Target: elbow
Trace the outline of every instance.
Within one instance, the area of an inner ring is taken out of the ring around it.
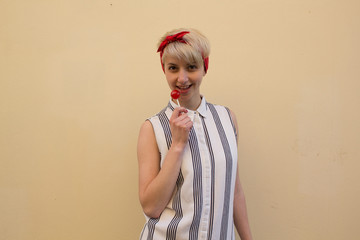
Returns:
[[[143,206],[143,211],[146,216],[150,218],[156,219],[160,217],[162,212],[163,211],[159,211],[161,210],[154,208],[156,207],[147,206]]]
[[[166,207],[166,206],[161,200],[157,199],[150,198],[148,195],[140,193],[139,198],[142,209],[144,213],[147,217],[155,219],[159,218]]]
[[[156,205],[158,204],[151,204],[150,202],[146,201],[145,200],[140,198],[140,202],[144,213],[147,217],[156,219],[160,217],[162,213],[163,209],[159,206]]]

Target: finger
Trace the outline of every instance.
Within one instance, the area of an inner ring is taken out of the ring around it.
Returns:
[[[187,118],[181,121],[177,121],[174,126],[180,127],[180,128],[184,129],[188,129],[189,127],[191,128],[193,124],[193,123],[190,118]]]
[[[193,125],[193,123],[190,119],[190,121],[186,123],[186,127],[187,129],[191,129]]]
[[[191,118],[186,114],[182,114],[175,120],[180,121],[191,121]]]
[[[180,116],[181,115],[183,114],[181,113],[186,113],[188,112],[186,108],[182,107],[177,107],[176,109],[175,107],[173,114],[172,112],[171,118],[176,118]]]

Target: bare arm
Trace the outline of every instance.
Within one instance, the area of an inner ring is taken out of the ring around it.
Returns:
[[[239,235],[242,240],[252,240],[252,237],[249,224],[246,206],[245,196],[240,182],[239,176],[237,170],[237,176],[235,188],[234,203],[234,223],[236,228]]]
[[[189,117],[185,114],[180,114],[187,111],[185,108],[177,108],[174,111],[170,119],[170,126],[172,134],[172,144],[164,160],[162,167],[160,169],[160,156],[156,140],[154,131],[150,122],[146,121],[142,126],[139,134],[137,151],[138,155],[139,171],[139,196],[141,204],[145,214],[152,218],[158,218],[170,200],[174,190],[182,162],[182,157],[184,149],[188,140],[188,136],[192,123]]]
[[[236,179],[235,187],[234,200],[234,223],[236,228],[239,235],[242,240],[250,240],[254,239],[252,237],[248,219],[245,197],[244,192],[241,185],[240,180],[239,174],[237,168]],[[238,134],[238,127],[236,118],[235,113],[231,112],[232,119],[235,125],[236,131]]]

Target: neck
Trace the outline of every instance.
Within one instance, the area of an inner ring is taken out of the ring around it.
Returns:
[[[183,102],[180,100],[179,100],[181,107],[184,107],[190,110],[196,111],[200,105],[201,103],[202,98],[200,95],[196,100],[189,102]],[[176,101],[175,99],[175,103],[177,103]]]

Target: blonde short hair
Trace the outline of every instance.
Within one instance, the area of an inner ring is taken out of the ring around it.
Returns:
[[[165,40],[166,37],[176,34],[183,31],[187,31],[190,33],[185,34],[182,39],[186,42],[186,44],[178,41],[172,42],[167,45],[164,49],[162,55],[162,63],[164,64],[167,56],[174,57],[178,59],[182,59],[189,63],[195,63],[200,66],[204,66],[204,59],[209,57],[210,51],[210,44],[207,38],[201,33],[195,29],[176,29],[166,33],[160,40],[157,46],[159,47],[161,43]]]

